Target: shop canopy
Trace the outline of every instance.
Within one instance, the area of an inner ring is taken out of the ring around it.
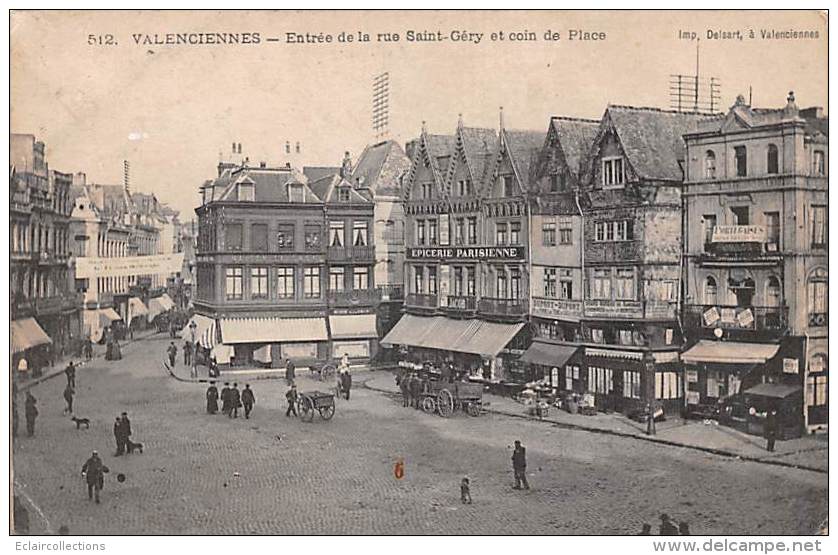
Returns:
[[[355,339],[374,338],[378,337],[375,314],[359,314],[355,315],[333,315],[329,317],[332,339]]]
[[[521,357],[520,360],[527,363],[553,367],[563,367],[579,350],[578,346],[561,345],[539,342],[534,342]]]
[[[148,309],[144,303],[138,298],[134,297],[130,297],[128,301],[128,324],[130,325],[132,320],[137,317],[144,316],[148,316]]]
[[[99,312],[100,323],[101,327],[105,327],[109,326],[116,321],[121,320],[121,316],[112,308],[106,308],[104,309],[100,309]]]
[[[744,393],[750,395],[756,395],[780,399],[783,399],[801,390],[802,388],[796,385],[780,384],[764,383],[755,386],[745,391]]]
[[[148,306],[148,316],[149,320],[152,320],[160,314],[165,313],[168,309],[166,303],[162,299],[162,297],[158,297],[150,299]]]
[[[271,344],[267,344],[257,349],[253,353],[253,358],[257,361],[263,363],[268,364],[272,362],[271,349]]]
[[[743,364],[761,364],[774,357],[779,349],[779,345],[723,341],[702,340],[681,355],[681,360],[691,364],[706,363]]]
[[[494,358],[515,336],[523,327],[524,323],[507,324],[493,323],[475,319],[467,320],[450,319],[442,316],[424,317],[405,314],[382,341],[383,345],[403,345],[474,354]]]
[[[181,336],[190,340],[193,340],[190,330],[194,330],[194,341],[206,349],[212,349],[216,343],[215,339],[216,335],[216,323],[214,319],[199,314],[195,314],[181,331]]]
[[[47,335],[34,318],[26,318],[12,321],[11,322],[12,355],[37,346],[52,343],[51,338]]]
[[[211,351],[211,357],[215,358],[216,364],[230,364],[231,360],[234,355],[234,350],[233,346],[229,345],[221,344],[217,344]]]
[[[220,320],[221,336],[224,344],[293,342],[326,341],[328,337],[325,318],[246,318],[224,319]]]

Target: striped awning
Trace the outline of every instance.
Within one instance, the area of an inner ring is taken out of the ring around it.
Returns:
[[[148,316],[149,320],[153,320],[157,316],[167,311],[171,308],[165,301],[162,296],[150,299],[148,306]]]
[[[424,317],[405,314],[381,342],[385,345],[404,345],[475,354],[488,357],[495,357],[514,337],[524,327],[524,323],[506,324],[488,322],[476,319],[466,320],[451,319],[442,316]]]
[[[356,339],[373,338],[378,337],[375,314],[359,314],[355,315],[333,315],[329,317],[332,339]]]
[[[53,343],[51,338],[47,335],[34,318],[25,318],[11,321],[11,348],[12,354],[19,353],[36,346]]]
[[[163,293],[159,298],[160,301],[167,311],[175,308],[175,303],[167,293]]]
[[[761,364],[774,357],[779,350],[779,344],[765,344],[725,341],[701,340],[681,355],[683,361],[690,364],[705,363],[746,364]]]
[[[327,341],[328,337],[325,318],[285,318],[273,317],[271,318],[244,318],[224,319],[220,320],[222,342],[226,344],[253,343],[302,342],[315,341]]]
[[[135,297],[131,297],[128,302],[129,310],[132,317],[140,316],[148,314],[148,309],[144,303],[140,299]]]
[[[197,343],[206,349],[212,349],[216,344],[216,323],[214,319],[199,314],[195,314],[181,331],[181,337]]]
[[[212,348],[211,357],[215,358],[216,364],[229,364],[231,360],[234,355],[234,350],[233,346],[223,344],[219,344]]]

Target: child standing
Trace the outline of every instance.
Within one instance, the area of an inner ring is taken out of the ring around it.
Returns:
[[[461,484],[461,500],[463,504],[472,504],[472,500],[470,492],[470,482],[468,477],[463,477]]]

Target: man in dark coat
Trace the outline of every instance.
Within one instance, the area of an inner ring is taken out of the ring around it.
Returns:
[[[216,414],[218,410],[218,405],[219,393],[214,381],[213,380],[207,390],[206,395],[207,405],[206,403],[207,412],[210,414]]]
[[[174,369],[176,364],[177,348],[173,341],[172,341],[167,349],[170,365],[171,368]]]
[[[296,403],[298,396],[296,385],[292,384],[286,393],[286,398],[288,405],[286,412],[286,417],[290,416],[292,412],[296,416],[298,416],[296,409]]]
[[[512,457],[512,461],[515,481],[514,489],[521,489],[521,484],[526,489],[530,489],[526,476],[526,469],[527,465],[526,460],[526,450],[519,440],[515,440],[514,444],[515,446]]]
[[[74,365],[71,360],[65,370],[65,374],[67,378],[67,385],[75,389],[76,385],[75,380],[76,370]]]
[[[238,418],[238,410],[241,405],[241,396],[236,383],[234,383],[232,388],[229,393],[230,399],[230,411],[228,414],[229,417],[234,418]]]
[[[288,386],[294,383],[295,377],[295,364],[290,359],[286,359],[286,382]]]
[[[63,393],[63,396],[67,404],[64,412],[68,414],[73,414],[73,402],[74,390],[68,382]]]
[[[132,435],[131,423],[128,417],[127,412],[121,412],[121,420],[122,436],[123,446],[125,446],[127,452],[127,446],[130,440],[130,436]]]
[[[229,382],[225,382],[224,387],[222,388],[220,397],[222,402],[222,413],[229,416],[230,410],[230,394],[231,390]]]
[[[191,353],[192,351],[191,344],[188,340],[184,342],[183,351],[184,365],[189,366],[191,362]]]
[[[37,401],[33,395],[27,390],[25,402],[25,415],[27,430],[27,434],[30,438],[34,435],[35,427],[35,421],[39,413],[37,407]]]
[[[110,471],[103,463],[99,457],[97,451],[93,451],[91,456],[84,464],[81,471],[86,478],[89,499],[93,499],[95,494],[95,502],[100,504],[100,492],[104,484],[104,474]]]
[[[115,440],[116,446],[116,452],[114,456],[120,456],[124,454],[125,450],[126,443],[123,438],[123,427],[121,419],[119,416],[117,416],[114,423],[113,428],[113,432]]]
[[[403,401],[403,407],[408,407],[410,404],[410,398],[409,387],[411,379],[408,374],[401,377],[398,385],[400,389]]]
[[[767,441],[767,451],[772,452],[774,451],[775,443],[777,437],[778,431],[777,413],[776,409],[770,409],[766,416],[764,427],[764,434]]]
[[[245,388],[241,393],[241,401],[244,408],[245,418],[249,420],[249,415],[251,412],[255,403],[255,396],[250,388],[249,384],[245,384]]]
[[[421,394],[422,382],[416,373],[413,373],[409,382],[410,404],[416,409],[421,409]]]
[[[341,375],[341,389],[344,395],[346,400],[350,400],[350,391],[352,383],[352,379],[351,374],[349,370],[345,370]]]

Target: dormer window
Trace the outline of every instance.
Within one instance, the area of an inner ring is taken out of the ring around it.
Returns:
[[[432,185],[429,181],[421,184],[421,199],[430,199],[432,196]]]
[[[501,184],[501,189],[504,197],[510,197],[514,196],[514,183],[512,175],[503,175],[498,178]]]
[[[340,187],[338,190],[338,202],[350,202],[350,191],[348,187]]]
[[[294,202],[305,202],[305,190],[303,184],[299,183],[289,183],[287,186],[288,201],[293,203]]]
[[[244,182],[237,185],[237,200],[241,202],[251,202],[255,201],[255,191],[253,183]]]
[[[623,158],[621,157],[612,157],[602,159],[602,184],[603,188],[623,188],[625,181],[625,176]]]

